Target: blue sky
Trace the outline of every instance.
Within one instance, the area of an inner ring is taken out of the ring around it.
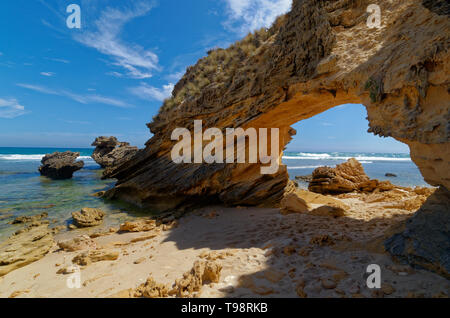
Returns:
[[[114,135],[141,147],[151,136],[145,124],[149,122],[187,67],[193,64],[213,47],[225,47],[254,29],[270,25],[276,16],[289,10],[291,0],[146,0],[134,1],[112,0],[17,0],[0,2],[0,146],[88,147],[95,137],[101,135]],[[399,143],[368,135],[365,109],[360,106],[347,106],[332,110],[296,125],[299,133],[288,149],[297,150],[326,151],[332,145],[333,151],[346,150],[383,152],[388,151],[407,152],[407,148]],[[66,7],[73,3],[81,6],[81,29],[69,29],[66,24]]]

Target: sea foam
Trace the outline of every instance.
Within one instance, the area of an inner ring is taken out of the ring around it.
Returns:
[[[0,155],[0,160],[11,160],[15,161],[28,160],[39,160],[39,161],[46,155],[44,154],[34,154],[30,155],[16,154],[9,154],[7,155]],[[88,156],[81,156],[77,158],[80,159],[87,160],[92,158]]]

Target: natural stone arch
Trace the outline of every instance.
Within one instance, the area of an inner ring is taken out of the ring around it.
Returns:
[[[262,30],[225,50],[215,50],[188,70],[173,91],[173,97],[165,102],[159,113],[148,126],[154,135],[136,156],[108,175],[118,179],[116,187],[107,192],[107,197],[118,198],[142,205],[166,209],[209,198],[236,205],[276,205],[282,197],[288,178],[286,168],[282,167],[276,175],[261,175],[259,164],[188,164],[176,165],[171,161],[170,152],[174,142],[170,141],[171,132],[178,127],[192,128],[194,119],[202,119],[206,128],[261,127],[280,128],[280,145],[287,145],[293,133],[289,125],[341,104],[360,103],[367,107],[370,131],[377,135],[392,137],[409,145],[413,161],[417,164],[427,182],[434,186],[439,186],[446,197],[450,188],[449,160],[450,156],[450,86],[449,82],[450,66],[450,23],[448,6],[445,2],[412,0],[398,1],[376,1],[381,9],[382,25],[380,29],[367,27],[367,7],[374,1],[358,0],[294,0],[291,12],[277,20],[270,30]]]

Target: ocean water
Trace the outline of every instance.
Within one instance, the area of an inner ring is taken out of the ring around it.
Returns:
[[[388,180],[397,185],[404,186],[429,186],[424,180],[418,168],[412,161],[409,154],[387,153],[366,153],[344,152],[320,152],[316,153],[300,152],[284,152],[283,164],[287,165],[289,174],[291,179],[295,179],[296,176],[305,176],[310,174],[317,168],[321,166],[326,166],[333,167],[346,161],[351,158],[355,158],[361,162],[367,175],[373,179]],[[385,177],[386,173],[393,173],[398,177]],[[300,187],[307,187],[306,183],[299,181]]]
[[[143,215],[144,211],[124,203],[110,202],[91,196],[96,192],[109,189],[114,185],[115,180],[101,180],[102,170],[91,158],[92,149],[60,148],[0,148],[0,238],[11,235],[19,227],[7,224],[17,216],[39,214],[45,211],[49,214],[49,219],[56,225],[67,225],[71,223],[71,213],[85,207],[100,208],[107,212],[107,216],[104,222],[105,226],[115,226],[126,220],[131,219],[136,216]],[[61,180],[55,181],[41,176],[37,169],[44,154],[67,150],[80,152],[79,160],[83,160],[85,164],[84,168],[74,173],[73,179],[68,180]]]
[[[71,221],[71,213],[85,207],[100,208],[107,212],[104,226],[115,226],[126,220],[153,212],[145,211],[133,206],[118,202],[110,202],[91,196],[96,192],[109,189],[114,185],[115,180],[101,180],[102,169],[91,159],[92,149],[36,148],[0,148],[0,239],[13,233],[18,227],[7,224],[16,217],[22,215],[34,215],[46,211],[55,225],[68,225]],[[287,165],[290,178],[311,174],[314,169],[320,166],[334,166],[345,161],[349,158],[354,157],[361,161],[369,177],[383,180],[390,180],[396,184],[406,186],[427,186],[418,170],[407,154],[343,153],[322,153],[286,152],[282,162]],[[83,160],[86,164],[82,170],[76,172],[71,180],[54,181],[40,176],[38,169],[42,157],[46,154],[66,150],[80,152],[79,160]],[[387,172],[397,174],[398,178],[385,178]],[[300,182],[301,186],[305,187],[308,185]]]

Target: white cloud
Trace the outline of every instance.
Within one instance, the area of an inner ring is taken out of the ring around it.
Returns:
[[[43,76],[50,77],[54,76],[56,74],[52,72],[41,72],[40,74]]]
[[[88,104],[97,103],[109,105],[117,107],[126,108],[133,107],[125,102],[121,100],[115,98],[98,95],[84,95],[75,93],[65,90],[54,90],[43,86],[28,84],[18,83],[17,86],[25,88],[31,90],[46,94],[66,97],[71,99],[82,104]]]
[[[120,37],[121,31],[125,24],[138,17],[146,15],[153,6],[145,2],[141,2],[133,8],[123,11],[109,7],[104,9],[98,19],[94,22],[95,28],[93,31],[85,31],[79,34],[75,35],[75,40],[89,47],[94,48],[103,54],[109,56],[112,60],[111,64],[123,68],[129,77],[139,79],[148,78],[152,76],[152,70],[159,70],[158,61],[158,56],[152,52],[136,44],[129,44],[124,42]]]
[[[22,115],[26,113],[25,108],[24,106],[20,105],[18,101],[16,99],[12,98],[8,99],[4,99],[0,98],[0,118],[4,118],[11,119]]]
[[[142,99],[148,100],[152,100],[163,101],[167,98],[170,97],[174,88],[174,84],[170,83],[166,85],[165,85],[161,88],[154,87],[149,85],[145,83],[141,83],[141,85],[137,87],[129,88],[130,92]]]
[[[278,16],[287,13],[290,9],[292,4],[292,0],[225,0],[227,4],[229,19],[224,23],[227,28],[239,33],[244,34],[253,31],[262,27],[269,27],[275,20]]]
[[[69,64],[70,62],[69,60],[58,58],[44,58],[51,61],[59,62],[60,63]]]
[[[113,77],[122,78],[124,75],[122,73],[114,71],[112,71],[107,73],[106,74],[106,75],[113,76]]]

